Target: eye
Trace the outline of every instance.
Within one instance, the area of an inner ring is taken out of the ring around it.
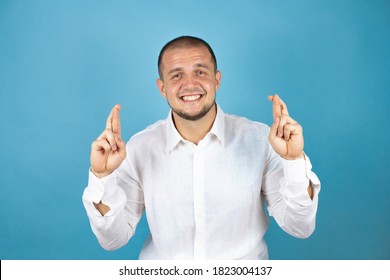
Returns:
[[[175,73],[177,74],[173,74],[171,77],[171,79],[176,80],[180,79],[182,75],[180,74],[182,73]]]
[[[202,70],[198,70],[197,73],[197,75],[202,75],[200,76],[207,74]]]

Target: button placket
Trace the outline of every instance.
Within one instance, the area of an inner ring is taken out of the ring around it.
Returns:
[[[194,250],[194,259],[205,259],[205,236],[204,213],[204,158],[203,149],[197,147],[194,149],[193,160],[193,180],[194,202],[194,211],[195,227]]]

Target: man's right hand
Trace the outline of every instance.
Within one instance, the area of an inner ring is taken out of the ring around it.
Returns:
[[[121,107],[118,103],[112,110],[107,120],[106,124],[106,128],[100,136],[92,143],[90,160],[91,162],[91,170],[98,178],[102,178],[110,174],[120,166],[126,156],[126,143],[122,141],[121,135],[120,120],[119,112]]]

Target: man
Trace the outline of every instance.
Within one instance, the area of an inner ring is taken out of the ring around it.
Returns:
[[[119,114],[120,106],[116,104],[108,117],[105,130],[91,145],[91,166],[88,185],[84,192],[83,201],[94,233],[103,248],[113,250],[125,245],[134,233],[138,222],[145,211],[151,233],[140,254],[140,259],[268,259],[268,250],[263,238],[268,226],[268,219],[262,205],[266,202],[269,213],[286,232],[300,238],[307,238],[314,231],[319,189],[319,180],[311,170],[311,165],[303,150],[303,136],[301,126],[289,116],[286,104],[276,95],[268,97],[273,105],[274,122],[270,129],[266,125],[224,113],[214,100],[222,78],[213,51],[207,43],[199,38],[184,36],[170,41],[161,49],[158,64],[160,78],[156,82],[162,96],[166,98],[171,109],[166,120],[159,121],[132,137],[126,145],[122,139]]]

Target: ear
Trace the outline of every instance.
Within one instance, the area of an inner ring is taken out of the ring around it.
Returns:
[[[157,79],[156,83],[161,95],[165,98],[167,98],[165,91],[165,86],[163,80],[162,81],[159,77],[159,79]]]
[[[222,76],[222,74],[220,70],[218,70],[215,75],[216,83],[215,82],[216,92],[219,88]]]

